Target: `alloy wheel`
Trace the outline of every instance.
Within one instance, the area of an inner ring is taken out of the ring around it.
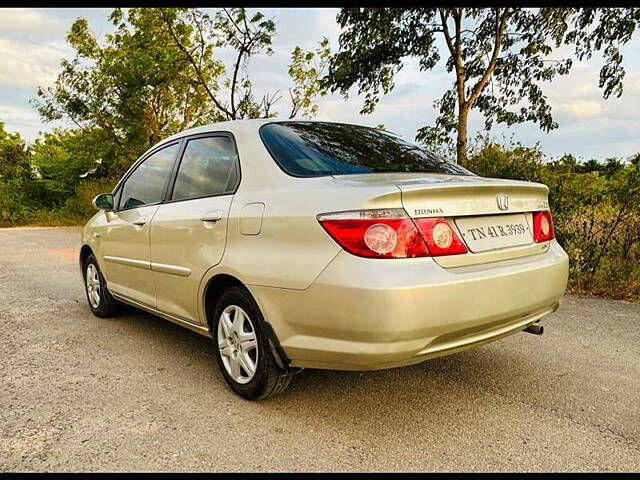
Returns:
[[[95,309],[97,309],[100,303],[100,284],[98,271],[96,267],[93,263],[90,263],[87,268],[86,273],[86,287],[90,304]]]
[[[217,333],[218,347],[225,370],[234,381],[241,384],[246,384],[253,378],[257,370],[258,360],[258,345],[256,331],[247,313],[237,305],[228,305],[221,314],[218,324]]]

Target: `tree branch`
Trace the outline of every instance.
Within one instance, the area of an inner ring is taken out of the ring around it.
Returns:
[[[233,118],[232,113],[220,103],[209,87],[198,64],[190,53],[177,37],[170,22],[166,17],[163,11],[161,15],[176,46],[183,52],[187,59],[192,65],[198,78],[200,83],[216,106],[219,109],[226,114],[228,118]]]
[[[443,8],[438,9],[442,22],[443,31],[448,48],[453,58],[455,54],[451,36],[448,27],[447,22],[447,18],[445,15]]]
[[[472,107],[489,80],[495,68],[500,53],[508,19],[511,13],[509,8],[506,8],[501,16],[497,8],[496,13],[496,23],[495,42],[492,56],[488,66],[480,80],[476,84],[473,89],[468,101],[469,107]]]

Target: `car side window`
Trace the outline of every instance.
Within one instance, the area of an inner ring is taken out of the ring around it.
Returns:
[[[235,190],[238,178],[237,162],[238,156],[233,141],[226,135],[192,139],[187,142],[177,174],[171,200],[178,200],[231,193]]]
[[[179,148],[179,143],[175,144],[157,151],[144,160],[127,179],[123,186],[119,206],[120,209],[128,209],[156,203],[160,202],[163,198],[164,193],[171,171],[173,163]]]

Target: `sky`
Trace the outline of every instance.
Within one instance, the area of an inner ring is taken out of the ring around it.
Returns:
[[[639,135],[640,119],[637,109],[640,104],[640,34],[622,49],[626,73],[623,97],[604,100],[598,82],[601,59],[598,55],[586,62],[575,63],[571,73],[543,86],[559,128],[549,133],[542,132],[535,124],[527,123],[512,127],[496,126],[490,133],[496,140],[520,142],[531,146],[538,144],[550,158],[569,153],[583,159],[616,157],[627,157],[640,151]],[[61,58],[72,58],[73,50],[65,43],[65,35],[73,21],[80,16],[86,18],[93,33],[99,37],[112,30],[107,18],[111,9],[0,9],[0,119],[8,131],[16,131],[29,141],[33,141],[40,131],[48,131],[56,125],[42,122],[29,100],[36,97],[37,88],[52,85],[60,69]],[[453,77],[440,65],[428,72],[420,72],[415,61],[408,61],[395,79],[395,90],[383,97],[373,114],[359,115],[364,100],[354,91],[347,100],[336,93],[319,99],[318,119],[370,125],[384,124],[387,129],[412,140],[419,128],[432,122],[435,117],[433,104],[452,83]],[[337,48],[340,29],[336,21],[337,9],[275,9],[261,8],[261,12],[274,19],[277,27],[272,56],[254,57],[247,68],[258,93],[285,89],[291,86],[287,71],[292,49],[298,44],[305,49],[314,49],[324,36],[329,38],[333,51]],[[482,126],[477,115],[470,118],[471,136]],[[288,106],[283,98],[275,110],[286,115]]]

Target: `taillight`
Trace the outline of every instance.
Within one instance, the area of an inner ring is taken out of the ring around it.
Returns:
[[[467,248],[444,218],[422,218],[414,220],[422,236],[426,243],[431,256],[439,256],[461,254],[467,253]]]
[[[537,243],[548,241],[554,238],[554,232],[552,216],[550,211],[543,211],[533,212],[533,219],[534,241]]]
[[[385,209],[383,210],[368,210],[333,213],[317,215],[318,220],[322,226],[336,242],[348,252],[358,256],[373,258],[408,258],[428,256],[425,245],[412,221],[402,209]]]
[[[403,209],[382,209],[332,213],[318,215],[319,222],[334,240],[348,252],[359,256],[371,258],[409,258],[458,254],[467,252],[466,248],[444,218],[428,218],[411,220]]]

